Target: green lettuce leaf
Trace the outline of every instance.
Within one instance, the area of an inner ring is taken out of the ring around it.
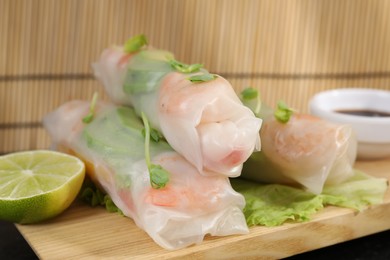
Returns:
[[[322,198],[313,194],[300,189],[278,184],[260,184],[240,179],[233,179],[231,182],[234,189],[245,197],[246,205],[244,209],[244,213],[248,226],[258,225],[273,226],[278,226],[289,220],[300,222],[309,220],[312,214],[323,208],[323,203]]]
[[[324,204],[350,208],[360,211],[364,210],[367,206],[372,205],[379,204],[383,202],[383,197],[388,187],[388,181],[383,178],[376,178],[368,175],[360,171],[355,170],[355,175],[346,182],[337,185],[331,186],[325,186],[321,195],[324,201]]]
[[[174,70],[169,63],[169,60],[173,59],[173,55],[170,52],[159,50],[152,49],[154,50],[143,50],[133,56],[128,65],[128,69],[124,81],[123,89],[126,94],[134,95],[156,91],[163,77],[170,72],[174,71]]]
[[[111,199],[111,197],[107,194],[106,194],[98,188],[96,186],[89,178],[85,178],[81,189],[78,196],[79,198],[80,199],[92,207],[101,206],[105,207],[108,212],[114,213],[116,212],[122,215],[123,215],[123,213],[114,203]]]
[[[276,184],[260,184],[241,179],[232,179],[231,182],[234,189],[245,197],[246,203],[244,212],[248,226],[260,225],[269,226],[278,226],[288,221],[299,222],[307,221],[311,219],[312,215],[327,205],[331,205],[341,207],[345,207],[360,211],[372,205],[381,203],[388,186],[387,180],[382,178],[374,178],[359,171],[355,171],[355,175],[347,181],[341,184],[325,187],[322,194],[316,195],[298,188]]]

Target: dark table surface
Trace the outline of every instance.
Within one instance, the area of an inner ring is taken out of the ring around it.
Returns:
[[[287,258],[291,260],[300,259],[312,259],[319,260],[324,259],[328,260],[339,259],[350,259],[363,260],[367,259],[378,260],[390,260],[390,230],[361,238],[349,241],[332,246],[297,255]],[[2,221],[0,221],[0,259],[5,260],[12,259],[38,259],[34,252],[14,225],[14,224]]]

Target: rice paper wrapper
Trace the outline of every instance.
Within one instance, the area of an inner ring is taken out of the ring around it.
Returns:
[[[201,175],[198,170],[183,157],[172,149],[166,142],[150,143],[151,162],[160,165],[170,172],[170,180],[166,187],[161,189],[155,189],[151,187],[148,169],[144,157],[144,138],[141,132],[143,126],[132,109],[99,103],[96,109],[94,118],[91,123],[85,124],[81,122],[82,117],[88,113],[89,103],[80,101],[73,101],[65,104],[44,118],[44,124],[56,145],[57,149],[70,152],[78,156],[86,162],[88,174],[111,198],[126,216],[132,218],[139,227],[146,231],[155,242],[166,249],[177,249],[202,242],[205,235],[222,236],[247,233],[248,229],[242,210],[245,204],[243,196],[233,190],[227,177],[213,174],[209,176]]]
[[[254,150],[260,150],[260,143],[259,130],[261,126],[262,120],[254,116],[253,112],[241,102],[228,81],[219,76],[210,81],[194,83],[188,79],[192,76],[208,72],[204,70],[190,74],[176,72],[168,62],[174,57],[171,53],[150,48],[131,55],[125,53],[121,47],[113,47],[103,51],[99,60],[93,66],[95,75],[103,84],[107,93],[115,103],[133,106],[138,114],[145,113],[154,128],[160,130],[172,148],[184,157],[191,163],[203,174],[220,174],[235,178],[241,174],[242,166]]]
[[[264,120],[264,124],[261,130],[262,146],[262,151],[258,153],[254,153],[250,159],[245,163],[242,176],[247,179],[259,182],[285,184],[302,187],[311,192],[317,194],[321,193],[325,185],[333,185],[341,183],[354,175],[353,165],[356,159],[357,147],[357,140],[350,126],[334,124],[310,115],[294,114],[287,123],[282,123],[278,121],[273,117],[269,117]]]

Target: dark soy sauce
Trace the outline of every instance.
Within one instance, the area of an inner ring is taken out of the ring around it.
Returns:
[[[350,109],[352,110],[344,109],[342,110],[336,110],[336,112],[344,114],[352,115],[357,116],[376,117],[390,117],[390,113],[389,112],[385,112],[372,110],[356,110]]]

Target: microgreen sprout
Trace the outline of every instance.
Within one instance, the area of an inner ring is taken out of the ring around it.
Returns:
[[[288,107],[283,101],[279,101],[277,107],[276,111],[274,113],[275,118],[280,122],[283,123],[287,123],[292,115],[294,111],[294,110]]]
[[[157,143],[161,140],[165,138],[164,137],[161,133],[162,132],[160,132],[154,128],[150,128],[150,137],[153,141]],[[145,128],[143,128],[142,131],[143,136],[145,137]]]
[[[124,51],[127,53],[132,53],[140,50],[142,47],[147,45],[148,43],[146,36],[142,34],[141,34],[133,37],[126,41],[126,42],[124,45]]]
[[[205,73],[201,74],[199,74],[192,76],[189,78],[188,78],[191,82],[196,83],[200,83],[210,81],[215,79],[218,77],[215,74]]]
[[[185,73],[191,73],[199,71],[203,66],[202,64],[197,64],[199,63],[193,64],[188,64],[182,63],[174,59],[173,59],[169,61],[169,62],[172,68],[180,72]]]
[[[95,109],[98,97],[98,93],[96,91],[93,95],[92,100],[90,106],[89,113],[82,119],[82,123],[83,122],[87,124],[91,122],[93,120],[94,114]]]
[[[260,94],[258,90],[252,87],[246,87],[241,93],[241,99],[244,104],[245,105],[251,109],[256,116],[258,116],[260,112],[261,106],[261,99]]]
[[[166,186],[169,181],[169,172],[166,170],[160,165],[153,164],[151,163],[149,146],[150,142],[151,133],[149,123],[144,113],[140,113],[143,121],[145,132],[145,158],[146,162],[149,172],[150,177],[150,181],[152,188],[158,189],[163,188]]]

